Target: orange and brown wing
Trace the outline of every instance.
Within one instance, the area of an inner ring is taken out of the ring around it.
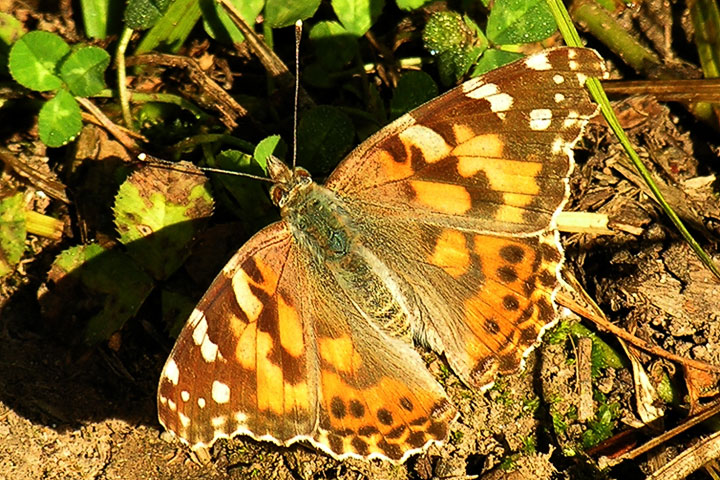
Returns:
[[[285,222],[272,225],[258,233],[240,249],[214,281],[197,306],[179,336],[162,372],[158,393],[158,410],[161,424],[192,447],[209,446],[218,438],[242,434],[283,443],[308,435],[314,429],[318,401],[318,373],[312,336],[307,325],[290,306],[296,301],[284,292],[288,282],[285,272],[293,247],[292,238]]]
[[[361,315],[324,265],[314,263],[309,279],[323,279],[306,291],[305,305],[300,309],[315,325],[320,370],[321,402],[318,427],[313,442],[336,457],[382,458],[400,462],[434,442],[444,442],[449,432],[449,422],[455,417],[455,410],[419,355],[408,342],[389,336]]]
[[[386,215],[405,215],[409,211],[434,223],[480,232],[519,234],[533,234],[546,230],[567,196],[567,178],[571,168],[571,150],[587,121],[597,110],[583,87],[586,77],[604,75],[604,63],[593,50],[577,48],[558,48],[536,54],[467,82],[396,120],[363,143],[335,171],[325,185],[340,195],[383,207]]]
[[[179,337],[163,371],[158,394],[160,423],[192,447],[211,445],[217,438],[243,434],[285,446],[303,439],[337,458],[383,458],[398,462],[431,444],[445,439],[455,411],[411,344],[386,336],[362,318],[323,264],[296,247],[284,223],[278,223],[258,233],[236,254],[203,297]]]
[[[380,219],[369,210],[364,210],[363,218],[356,217],[359,227],[372,241],[368,245],[377,257],[383,258],[389,269],[398,274],[409,293],[408,298],[419,317],[414,322],[416,335],[437,352],[443,352],[454,372],[469,385],[484,388],[493,382],[497,373],[515,373],[530,348],[537,344],[541,334],[556,318],[554,296],[558,286],[558,273],[562,263],[562,253],[555,232],[523,237],[509,237],[470,232],[426,223],[418,219],[403,222],[396,219]]]
[[[554,297],[563,253],[553,230],[555,217],[568,197],[568,177],[572,167],[572,149],[588,120],[598,111],[582,85],[589,76],[603,76],[605,66],[597,53],[587,49],[559,48],[533,55],[466,83],[397,120],[361,145],[331,176],[326,186],[338,193],[358,230],[363,232],[366,247],[402,277],[420,317],[414,320],[415,330],[434,350],[444,352],[454,371],[469,384],[482,387],[491,383],[497,372],[513,372],[544,329],[555,319]]]

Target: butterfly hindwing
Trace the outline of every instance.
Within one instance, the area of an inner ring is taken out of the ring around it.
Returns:
[[[528,349],[536,344],[540,335],[555,319],[554,295],[558,285],[557,275],[563,259],[555,232],[513,238],[466,231],[425,222],[419,218],[404,221],[378,217],[374,206],[353,203],[349,210],[357,213],[353,220],[365,238],[373,239],[368,244],[376,257],[384,259],[388,269],[398,273],[400,283],[407,288],[406,298],[412,302],[416,317],[410,320],[417,335],[435,351],[444,353],[453,371],[468,384],[477,387],[486,387],[493,381],[496,373],[508,373],[516,371]]]
[[[305,259],[309,266],[307,278],[312,289],[305,292],[300,314],[314,323],[320,368],[322,400],[318,431],[314,434],[315,442],[327,447],[335,457],[383,458],[395,461],[401,461],[433,442],[444,441],[449,431],[449,422],[456,414],[440,386],[428,371],[425,364],[409,342],[391,337],[375,324],[362,316],[352,300],[335,280],[332,272],[324,265]]]

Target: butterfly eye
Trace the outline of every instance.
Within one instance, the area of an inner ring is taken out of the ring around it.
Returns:
[[[273,185],[270,189],[270,196],[272,201],[276,206],[281,207],[287,194],[287,190],[279,185]]]

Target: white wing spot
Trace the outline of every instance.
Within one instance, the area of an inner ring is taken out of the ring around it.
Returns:
[[[559,74],[555,74],[553,77],[553,81],[558,85],[564,83],[565,80],[563,76]]]
[[[227,417],[223,416],[217,416],[219,417],[215,417],[211,418],[211,425],[215,428],[217,429],[222,427],[226,424],[227,420]]]
[[[173,358],[169,358],[164,368],[163,372],[163,376],[173,385],[177,385],[179,380],[179,370],[177,365]]]
[[[245,424],[247,419],[247,415],[242,412],[236,412],[234,415],[235,420],[238,424],[243,425]]]
[[[566,143],[561,137],[557,137],[552,143],[551,152],[556,155],[561,153],[565,147]]]
[[[577,54],[577,51],[575,50],[570,49],[566,51],[568,52],[568,58],[572,59],[576,58]]]
[[[559,104],[565,100],[565,96],[561,93],[556,93],[554,97],[555,102]]]
[[[486,100],[490,103],[491,111],[495,113],[506,111],[512,107],[514,101],[513,97],[505,93],[500,93],[497,85],[492,83],[486,83],[465,92],[469,98]]]
[[[184,390],[182,392],[181,390],[181,395],[180,395],[183,402],[188,402],[190,395],[188,391]]]
[[[581,73],[576,73],[578,81],[581,86],[585,85],[587,78],[587,76],[586,75]]]
[[[168,401],[169,400],[165,397],[161,395],[160,397],[159,395],[159,400],[162,405],[166,406]]]
[[[471,84],[472,81],[469,81],[463,84],[463,89],[466,95],[470,98],[477,99],[481,99],[498,93],[498,89],[496,85],[492,83],[484,84],[480,82],[475,82]]]
[[[422,152],[424,160],[428,163],[433,163],[446,157],[452,148],[447,144],[442,136],[430,128],[420,125],[414,125],[399,133],[401,139],[408,142],[417,148]]]
[[[527,67],[534,70],[541,71],[549,70],[553,67],[549,62],[548,58],[546,53],[541,53],[529,56],[525,59],[525,63]]]
[[[564,128],[570,128],[576,125],[582,124],[579,115],[580,114],[576,111],[572,111],[571,109],[568,113],[568,117],[564,120],[563,125]]]
[[[550,126],[552,117],[552,112],[548,109],[535,109],[530,112],[530,122],[529,122],[531,130],[546,130]]]
[[[201,311],[196,309],[191,316],[192,318],[197,316],[195,328],[193,329],[192,338],[195,345],[199,346],[203,359],[208,363],[214,362],[217,357],[218,348],[216,344],[209,339],[207,335],[208,326],[205,315]]]
[[[257,320],[263,308],[263,303],[255,296],[250,287],[251,279],[243,269],[239,269],[232,278],[232,282],[233,288],[238,305],[248,318],[249,322],[253,322]]]
[[[579,67],[578,61],[570,60],[568,64],[570,70],[577,70]]]
[[[168,400],[168,407],[171,411],[175,411],[177,410],[177,406],[175,402],[173,400],[169,399]]]
[[[215,402],[220,404],[227,403],[230,398],[230,390],[229,386],[221,382],[217,381],[213,381],[211,394],[212,398]]]
[[[218,348],[217,344],[214,343],[206,336],[202,343],[200,347],[202,356],[205,361],[209,363],[214,362],[217,356]]]
[[[198,407],[202,409],[203,408],[204,408],[206,404],[206,400],[202,397],[199,397],[197,400]]]
[[[499,94],[486,98],[491,104],[491,111],[495,113],[507,111],[511,108],[514,101],[513,97],[508,94],[503,93],[499,93]]]
[[[190,424],[190,418],[182,413],[181,411],[178,415],[179,417],[180,422],[183,428],[187,428]]]
[[[466,95],[471,92],[482,86],[483,83],[480,77],[476,77],[467,81],[461,85],[462,90]]]
[[[203,313],[198,310],[194,310],[192,316],[198,315],[200,317],[198,322],[193,331],[192,335],[193,341],[195,345],[200,346],[205,338],[207,331],[207,322]]]

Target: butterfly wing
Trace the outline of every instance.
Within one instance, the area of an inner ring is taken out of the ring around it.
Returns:
[[[571,168],[571,150],[588,118],[596,113],[597,107],[590,102],[582,83],[590,76],[602,76],[605,64],[593,50],[574,48],[557,48],[536,54],[469,81],[396,120],[363,143],[331,175],[325,185],[341,195],[384,207],[385,215],[406,215],[408,211],[431,222],[481,232],[527,235],[546,230],[567,196],[567,177]]]
[[[336,170],[325,185],[339,196],[376,257],[384,259],[389,269],[401,275],[420,318],[412,320],[417,334],[436,351],[444,352],[454,371],[470,385],[488,386],[497,372],[514,372],[543,329],[555,318],[554,297],[563,253],[553,230],[555,217],[568,197],[568,176],[572,167],[572,149],[589,118],[598,112],[582,85],[588,76],[603,76],[604,64],[596,53],[588,49],[560,48],[536,54],[471,81],[405,115],[362,144]]]
[[[357,212],[352,221],[364,238],[371,239],[365,246],[395,274],[411,310],[418,313],[410,321],[417,338],[437,352],[444,353],[453,371],[468,384],[482,389],[493,382],[497,373],[511,373],[517,370],[528,350],[537,343],[539,337],[555,320],[554,294],[558,286],[558,271],[563,261],[556,231],[531,236],[513,237],[470,232],[425,222],[419,218],[401,219],[381,216],[381,211],[366,205],[355,205],[347,211]]]
[[[284,221],[263,229],[238,251],[202,298],[180,335],[162,372],[158,394],[159,421],[191,447],[210,446],[218,438],[243,434],[285,445],[304,439],[337,458],[385,458],[398,461],[436,441],[445,439],[454,412],[440,387],[426,369],[420,357],[409,345],[384,335],[366,322],[348,301],[323,266],[297,247]]]
[[[282,443],[307,434],[314,428],[318,386],[317,368],[313,363],[314,350],[305,348],[309,334],[304,326],[287,315],[278,293],[281,277],[292,249],[292,239],[285,223],[281,222],[272,225],[258,233],[239,250],[214,281],[194,310],[179,336],[162,372],[158,393],[158,410],[161,424],[192,447],[209,446],[218,438],[243,433],[259,438],[271,437]]]

